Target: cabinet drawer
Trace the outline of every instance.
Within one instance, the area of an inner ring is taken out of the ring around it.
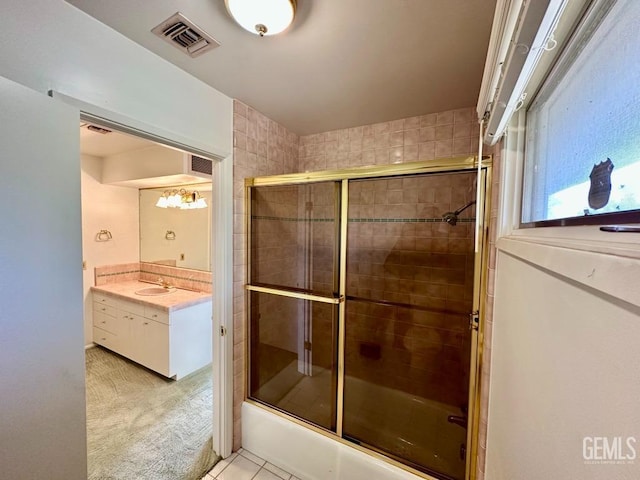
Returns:
[[[123,339],[117,335],[97,327],[93,327],[93,342],[118,353],[122,353],[122,343]]]
[[[119,306],[123,310],[125,310],[130,313],[143,316],[146,307],[142,304],[126,301],[121,301]]]
[[[117,311],[116,307],[111,305],[94,302],[93,306],[94,316],[98,314],[109,315],[107,316],[116,317],[117,315]]]
[[[169,312],[158,309],[153,307],[145,306],[144,316],[149,319],[162,323],[169,326]]]
[[[119,306],[118,301],[116,298],[106,295],[99,293],[93,292],[93,300],[95,304],[99,304],[106,305],[114,307],[118,307]]]
[[[94,309],[93,320],[93,326],[112,333],[116,334],[116,325],[115,325],[118,320],[116,317],[108,315],[102,312],[96,311]]]

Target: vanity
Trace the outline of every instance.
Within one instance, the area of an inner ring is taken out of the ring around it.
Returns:
[[[150,369],[166,377],[179,379],[209,364],[212,359],[212,307],[211,294],[174,288],[164,293],[161,288],[145,282],[135,281],[126,281],[91,287],[93,300],[93,342],[98,344]],[[143,295],[135,292],[153,292],[157,294],[149,293]]]

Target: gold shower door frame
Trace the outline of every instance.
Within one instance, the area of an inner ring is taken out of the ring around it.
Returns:
[[[337,382],[337,396],[336,400],[337,418],[335,433],[278,410],[248,397],[251,360],[250,356],[249,341],[245,342],[245,378],[244,393],[245,401],[394,465],[426,479],[438,480],[432,476],[411,467],[395,459],[345,439],[342,433],[345,365],[345,330],[346,258],[348,220],[347,215],[349,204],[348,196],[349,180],[370,179],[430,173],[461,172],[480,171],[477,186],[480,202],[476,206],[476,223],[477,247],[474,258],[473,312],[470,316],[471,342],[469,384],[469,391],[465,480],[476,480],[476,471],[481,390],[480,375],[483,357],[484,322],[488,259],[491,187],[492,183],[492,156],[483,156],[479,171],[477,156],[469,156],[384,166],[365,167],[251,178],[245,179],[245,202],[247,242],[246,249],[247,253],[246,315],[250,312],[250,292],[259,292],[338,305]],[[316,183],[325,181],[340,182],[341,187],[336,194],[340,211],[339,239],[336,243],[336,251],[339,255],[338,276],[339,296],[335,298],[296,292],[290,290],[251,285],[251,188],[263,186],[277,186]],[[245,338],[251,339],[250,323],[245,316]]]

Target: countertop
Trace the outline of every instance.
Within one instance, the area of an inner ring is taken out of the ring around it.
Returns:
[[[148,305],[169,312],[179,310],[194,305],[206,302],[212,300],[212,293],[198,292],[176,288],[174,292],[165,295],[149,296],[143,296],[135,294],[135,291],[152,286],[155,284],[145,282],[135,281],[126,281],[90,287],[92,291],[113,296],[125,300],[130,301],[144,305]]]

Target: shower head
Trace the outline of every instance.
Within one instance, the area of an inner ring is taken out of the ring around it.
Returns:
[[[454,212],[448,212],[442,215],[442,217],[443,221],[453,226],[457,225],[458,218],[457,214]]]
[[[447,212],[442,215],[443,221],[453,226],[457,225],[459,214],[472,205],[477,201],[473,200],[457,210],[453,212]]]

